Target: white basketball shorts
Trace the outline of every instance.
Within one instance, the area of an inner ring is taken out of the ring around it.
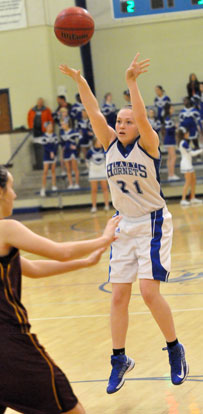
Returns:
[[[153,279],[167,282],[170,271],[171,263],[171,252],[173,229],[172,216],[165,206],[164,208],[138,218],[132,218],[123,216],[116,231],[118,238],[111,246],[109,272],[109,282],[114,283],[131,283],[135,281],[137,277],[141,279]]]

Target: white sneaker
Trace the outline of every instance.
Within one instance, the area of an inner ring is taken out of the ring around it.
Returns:
[[[202,200],[195,198],[193,198],[190,200],[191,204],[202,204]]]
[[[45,197],[46,195],[45,189],[43,187],[40,191],[40,195],[41,197]]]
[[[74,189],[74,186],[70,184],[71,185],[68,185],[67,189],[70,190]]]
[[[72,187],[75,189],[80,189],[79,183],[78,185],[77,183]]]
[[[189,206],[190,204],[190,202],[186,200],[181,200],[180,205],[183,206]]]
[[[92,212],[90,213],[96,213],[97,212],[97,208],[96,207],[92,207],[90,211]]]
[[[52,191],[57,191],[59,189],[55,186],[52,186]]]
[[[168,176],[168,181],[175,181],[180,180],[180,177],[176,175],[174,175],[169,177]]]
[[[104,208],[104,211],[109,211],[109,206],[107,204]]]

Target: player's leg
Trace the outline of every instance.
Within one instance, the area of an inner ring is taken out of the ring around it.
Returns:
[[[154,318],[161,330],[166,340],[167,346],[164,350],[168,349],[169,357],[169,362],[171,366],[171,379],[174,385],[180,385],[187,377],[189,370],[189,368],[185,360],[185,351],[183,345],[178,342],[176,335],[174,323],[172,315],[170,308],[168,304],[160,293],[160,281],[155,280],[140,279],[140,288],[142,296],[146,304],[150,310]]]
[[[111,315],[110,315],[112,339],[113,349],[125,348],[125,343],[128,326],[128,307],[131,295],[132,283],[112,283],[112,292],[111,311]]]
[[[105,206],[105,209],[106,211],[109,210],[109,198],[108,185],[106,180],[102,180],[100,183],[101,183],[101,186],[103,194]]]
[[[98,182],[96,181],[90,181],[91,189],[91,193],[92,205],[91,212],[96,212],[97,208],[97,192]]]
[[[151,229],[148,222],[148,228],[149,234],[142,237],[137,244],[137,254],[139,255],[138,264],[138,275],[140,282],[140,290],[143,298],[151,313],[161,330],[166,340],[169,357],[171,368],[171,379],[174,385],[179,385],[186,379],[188,372],[188,367],[185,360],[185,354],[183,345],[178,342],[176,335],[172,314],[168,304],[160,293],[160,281],[167,281],[170,272],[171,262],[170,258],[172,241],[173,229],[171,215],[165,208],[151,213]],[[140,232],[144,224],[140,224]]]
[[[160,293],[160,281],[156,280],[140,279],[140,290],[145,303],[147,305],[160,328],[167,342],[172,342],[176,339],[176,335],[175,330],[172,314],[170,308],[168,304]]]
[[[112,286],[111,318],[111,330],[112,334],[113,354],[111,357],[111,361],[112,369],[107,388],[107,393],[111,394],[117,392],[121,388],[124,383],[124,374],[128,372],[133,369],[135,364],[134,360],[125,355],[125,344],[128,326],[128,307],[131,295],[132,283],[113,283]]]

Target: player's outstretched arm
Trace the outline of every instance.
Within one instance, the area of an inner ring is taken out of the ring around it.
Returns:
[[[105,250],[105,247],[95,251],[91,255],[84,259],[72,260],[67,262],[63,262],[52,260],[29,260],[21,256],[21,267],[23,275],[32,278],[39,278],[52,276],[57,275],[68,272],[95,265],[99,262],[101,256]]]
[[[80,71],[71,68],[66,65],[60,65],[59,68],[61,72],[70,77],[77,83],[78,89],[80,94],[81,100],[85,108],[90,119],[91,124],[94,132],[96,136],[103,145],[106,150],[109,145],[116,135],[115,131],[108,125],[104,116],[101,112],[99,106],[98,102],[96,98],[92,92],[87,82],[83,76],[81,76]]]
[[[159,153],[158,149],[159,143],[159,139],[157,133],[152,129],[151,125],[148,120],[144,102],[138,87],[137,82],[137,77],[146,72],[147,72],[149,64],[149,58],[138,62],[139,54],[138,52],[130,65],[126,71],[126,81],[130,92],[132,107],[136,123],[141,137],[139,143],[151,156],[155,157],[159,157]]]
[[[12,246],[37,255],[60,261],[65,261],[77,259],[91,253],[96,250],[107,247],[116,239],[115,234],[115,230],[120,220],[119,216],[117,216],[108,220],[108,221],[103,233],[100,237],[94,239],[75,242],[66,242],[58,243],[34,233],[21,223],[15,220],[1,220],[0,227],[1,237],[4,244],[8,246]]]

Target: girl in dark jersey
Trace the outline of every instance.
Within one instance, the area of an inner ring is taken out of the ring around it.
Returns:
[[[4,167],[0,166],[0,304],[0,414],[3,414],[7,407],[25,414],[57,414],[67,412],[71,414],[85,414],[85,411],[75,395],[65,375],[49,356],[39,342],[36,336],[30,332],[30,326],[26,310],[21,302],[21,275],[33,278],[45,277],[67,272],[96,264],[107,246],[115,239],[114,233],[119,221],[118,217],[110,220],[107,225],[102,236],[88,241],[58,243],[35,234],[18,221],[4,219],[11,215],[14,201],[16,195],[13,189],[13,177]],[[55,260],[38,260],[32,261],[20,256],[19,249]],[[89,257],[82,259],[77,259],[92,252]]]

